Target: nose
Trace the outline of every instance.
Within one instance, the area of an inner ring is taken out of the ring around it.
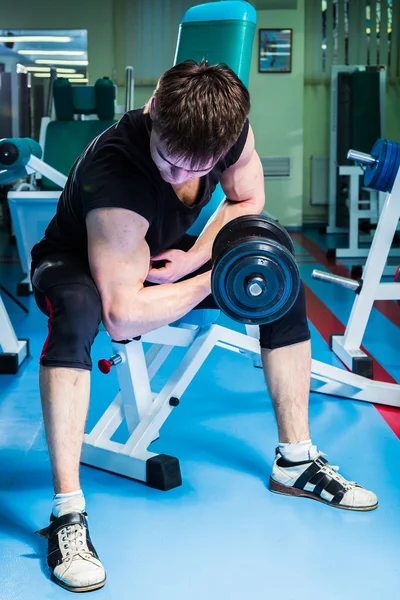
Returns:
[[[176,182],[177,183],[182,183],[190,179],[190,171],[186,171],[185,169],[177,168],[176,167],[171,169],[171,173],[173,178]]]

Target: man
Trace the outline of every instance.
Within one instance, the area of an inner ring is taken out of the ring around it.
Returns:
[[[50,526],[38,533],[49,539],[48,562],[54,581],[71,591],[90,591],[105,584],[106,574],[89,537],[84,500],[79,477],[79,464],[89,400],[91,360],[90,353],[101,319],[111,336],[117,340],[135,337],[175,321],[196,307],[215,306],[211,297],[210,262],[213,240],[223,225],[239,215],[261,213],[265,204],[263,172],[254,145],[254,136],[248,121],[250,102],[248,90],[227,66],[186,61],[165,72],[146,108],[128,112],[120,121],[97,138],[74,164],[56,211],[43,239],[32,250],[32,279],[37,306],[49,317],[49,332],[40,360],[40,389],[46,435],[51,461],[55,491]],[[260,326],[263,368],[278,423],[279,442],[270,483],[273,492],[313,498],[332,506],[354,510],[370,510],[377,507],[376,495],[344,479],[321,455],[311,441],[308,426],[308,401],[310,385],[310,335],[307,323],[303,287],[296,302],[287,315],[270,325]],[[220,181],[227,199],[198,240],[185,235]]]

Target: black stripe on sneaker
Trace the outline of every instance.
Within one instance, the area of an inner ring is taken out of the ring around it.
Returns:
[[[314,493],[320,496],[322,491],[328,487],[332,480],[330,476],[324,473],[319,483],[314,489]]]
[[[309,464],[309,465],[314,461],[306,460],[307,461],[292,462],[288,460],[285,457],[281,456],[280,457],[277,461],[277,465],[280,467],[284,468],[288,468],[296,466]]]
[[[336,494],[343,490],[344,490],[343,485],[334,479],[333,478],[325,488],[325,490],[333,496],[336,496]]]
[[[331,501],[332,504],[339,504],[343,498],[346,492],[347,491],[343,488],[342,490],[338,491]]]
[[[298,478],[293,485],[299,489],[304,489],[305,485],[310,482],[310,481],[321,469],[327,462],[323,457],[319,456],[314,461]]]
[[[314,486],[317,487],[322,479],[324,478],[326,474],[321,470],[313,477],[309,480],[309,483]]]

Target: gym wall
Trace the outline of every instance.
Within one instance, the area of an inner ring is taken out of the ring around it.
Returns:
[[[303,223],[311,223],[326,222],[327,214],[327,206],[311,206],[311,156],[328,157],[329,153],[330,118],[330,69],[332,64],[345,64],[345,57],[343,33],[338,26],[334,31],[333,14],[333,0],[326,0],[327,14],[326,35],[326,64],[323,64],[321,47],[322,41],[322,23],[321,0],[307,0],[305,7],[305,52],[304,75],[304,132]],[[373,57],[370,64],[376,64],[376,53],[373,48],[380,50],[379,63],[388,67],[388,40],[387,27],[388,23],[387,0],[383,0],[379,5],[376,0],[351,0],[348,22],[346,25],[349,29],[349,64],[366,64],[369,48]],[[400,143],[400,0],[392,0],[393,13],[392,28],[392,59],[387,72],[387,79],[384,136]],[[381,28],[378,15],[376,23],[377,34],[373,36],[373,28],[377,7],[380,8]],[[345,0],[337,0],[343,16],[339,19],[344,23]],[[371,23],[366,22],[366,9],[369,5],[371,13]],[[367,25],[371,25],[371,34],[368,40]]]
[[[252,63],[249,86],[252,100],[251,122],[255,133],[257,151],[261,157],[290,157],[291,177],[286,179],[265,179],[266,205],[268,212],[277,217],[284,226],[297,227],[302,226],[303,168],[303,96],[304,34],[304,0],[298,0],[296,8],[285,10],[267,10],[257,11],[257,30],[254,43]],[[272,74],[258,73],[258,28],[293,28],[293,37],[292,72],[285,74]]]

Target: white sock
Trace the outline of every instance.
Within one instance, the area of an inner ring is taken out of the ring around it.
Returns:
[[[55,517],[59,517],[72,512],[84,512],[85,508],[85,499],[82,490],[72,492],[63,494],[58,494],[53,497],[53,505],[52,512]]]
[[[312,451],[313,448],[311,439],[295,443],[279,443],[279,449],[281,453],[284,458],[291,462],[297,462],[311,460],[311,454],[315,454]]]

